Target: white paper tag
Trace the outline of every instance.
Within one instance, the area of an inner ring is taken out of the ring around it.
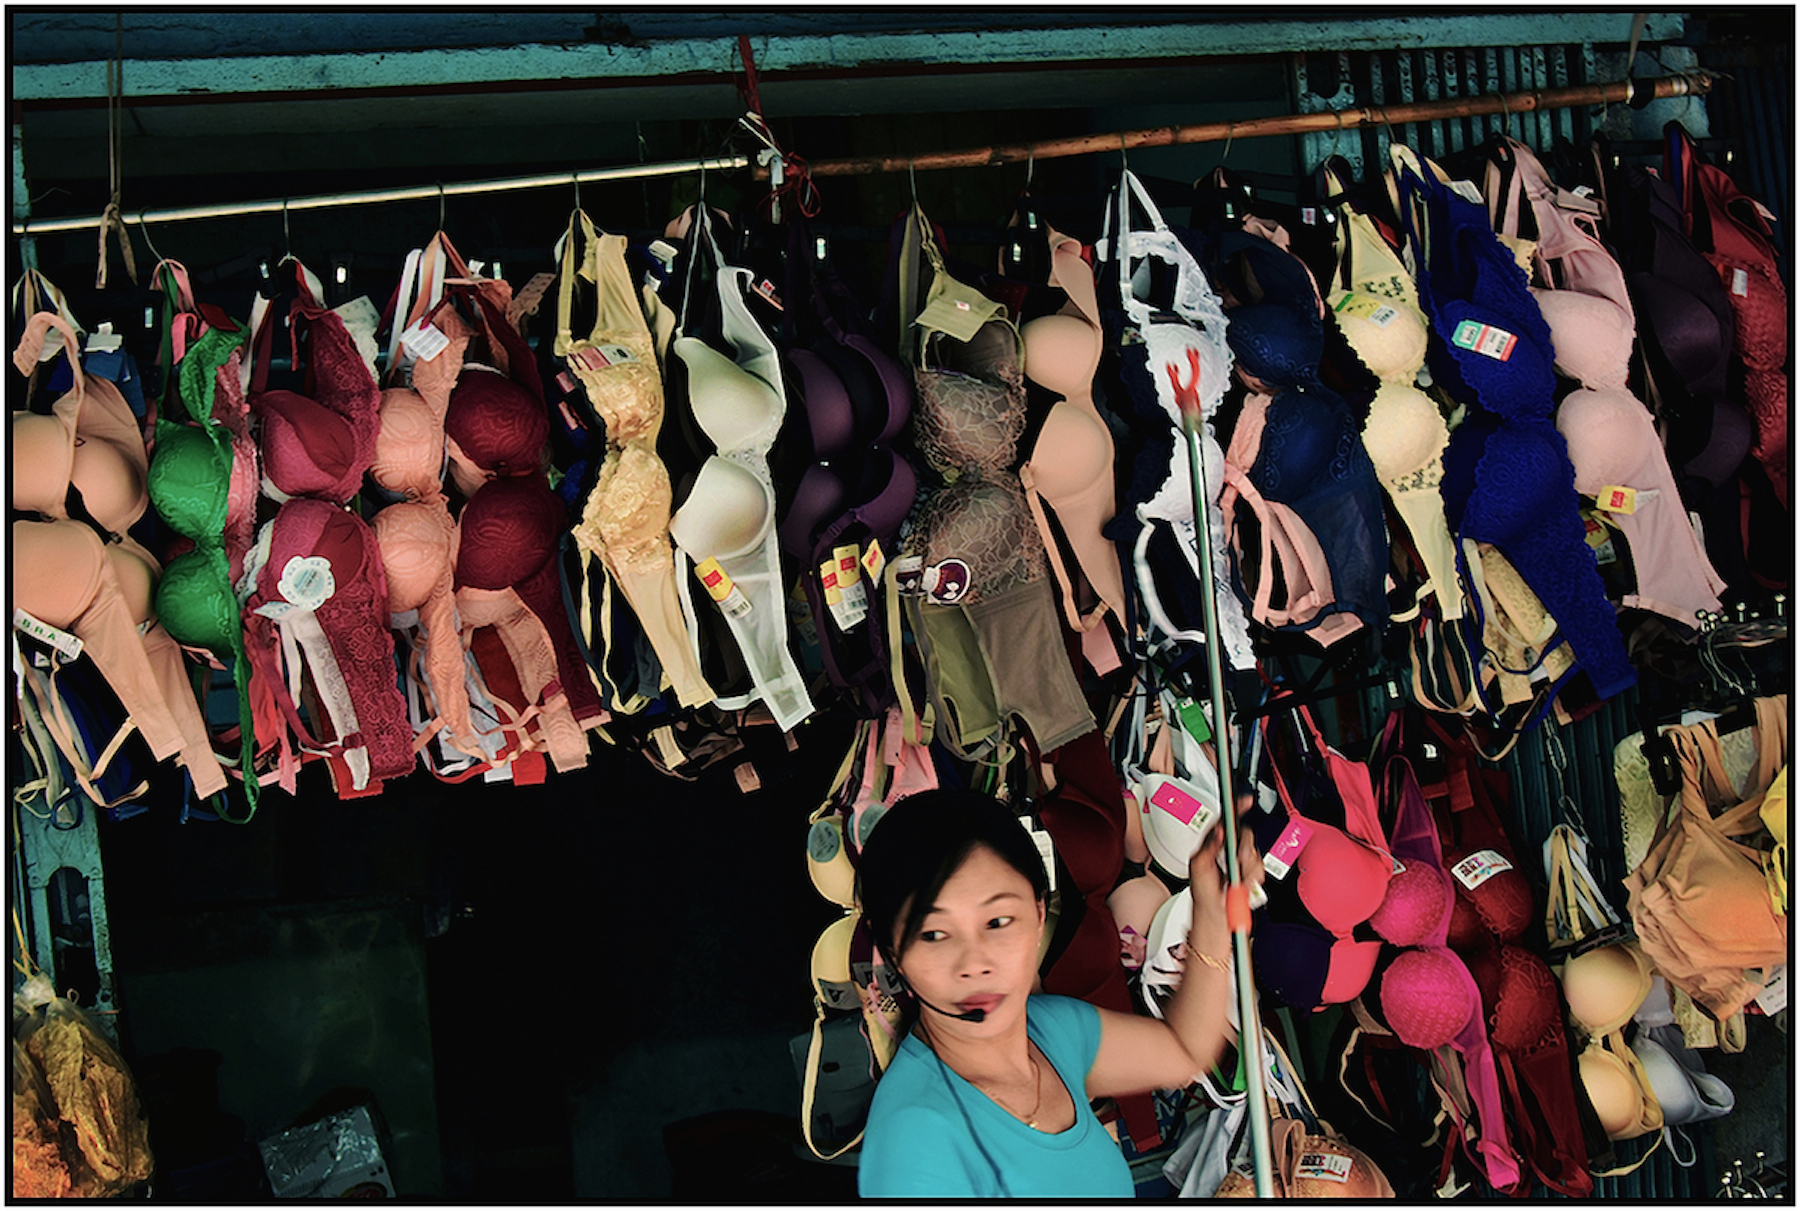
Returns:
[[[1732,278],[1730,286],[1731,293],[1739,297],[1747,297],[1748,291],[1748,274],[1744,269],[1738,268],[1732,271]]]
[[[450,344],[450,338],[425,319],[419,319],[402,332],[400,343],[415,360],[431,361]]]
[[[1473,890],[1497,874],[1514,868],[1499,852],[1489,849],[1484,849],[1471,854],[1455,864],[1451,871],[1466,889]]]
[[[1294,1177],[1319,1179],[1347,1184],[1352,1167],[1352,1158],[1338,1154],[1321,1152],[1304,1152],[1294,1170]]]
[[[1787,978],[1788,968],[1785,963],[1774,968],[1767,973],[1763,990],[1755,997],[1755,1002],[1767,1015],[1772,1016],[1780,1012],[1787,1007],[1788,1001]]]
[[[1479,189],[1471,182],[1464,180],[1453,180],[1448,183],[1450,188],[1459,195],[1469,201],[1478,205],[1485,205],[1484,199]]]
[[[335,580],[329,559],[321,556],[294,556],[287,562],[276,586],[283,597],[296,608],[307,611],[314,611],[335,594]]]
[[[13,624],[14,628],[47,644],[63,654],[68,659],[73,660],[79,657],[83,649],[82,641],[74,635],[43,622],[16,606],[13,612]]]
[[[1028,830],[1042,860],[1048,881],[1048,890],[1054,894],[1056,888],[1054,850],[1051,838],[1047,832],[1036,826],[1028,823]]]
[[[86,352],[112,352],[122,347],[122,338],[114,333],[110,321],[99,324],[96,330],[88,335],[85,345]]]

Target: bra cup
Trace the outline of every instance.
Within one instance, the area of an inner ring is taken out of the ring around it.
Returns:
[[[1363,431],[1363,443],[1378,475],[1386,482],[1398,481],[1423,470],[1440,457],[1449,440],[1449,430],[1436,404],[1417,388],[1400,383],[1382,382],[1369,407],[1368,418]]]
[[[815,535],[820,535],[832,521],[840,517],[848,507],[850,493],[843,477],[831,466],[815,463],[804,472],[784,516],[778,520],[778,535],[783,551],[804,564],[812,560]]]
[[[1527,421],[1544,415],[1551,405],[1554,386],[1553,356],[1547,342],[1540,343],[1530,331],[1511,333],[1518,338],[1509,357],[1504,361],[1451,344],[1451,336],[1465,321],[1511,331],[1505,318],[1476,303],[1457,298],[1444,299],[1439,308],[1445,354],[1484,408],[1508,420]]]
[[[1691,1069],[1679,1061],[1673,1053],[1647,1031],[1640,1030],[1632,1044],[1632,1049],[1649,1081],[1656,1100],[1662,1111],[1665,1125],[1680,1126],[1719,1117],[1729,1113],[1735,1107],[1735,1094],[1723,1081],[1701,1070]]]
[[[721,451],[740,450],[760,444],[767,435],[771,422],[784,410],[772,386],[698,338],[683,336],[673,341],[672,350],[685,363],[688,373],[690,403],[697,422]]]
[[[1392,873],[1391,861],[1337,829],[1320,826],[1296,861],[1297,887],[1308,912],[1327,929],[1338,935],[1346,935],[1356,926],[1367,921],[1382,905]]]
[[[1704,449],[1686,460],[1682,469],[1686,474],[1699,477],[1712,485],[1722,485],[1732,477],[1748,455],[1754,441],[1755,425],[1741,405],[1736,400],[1716,400],[1711,412],[1711,435]]]
[[[1578,1056],[1578,1071],[1582,1084],[1606,1134],[1609,1139],[1629,1138],[1638,1126],[1643,1102],[1643,1091],[1619,1057],[1591,1046]]]
[[[1478,949],[1495,940],[1510,942],[1521,938],[1533,919],[1532,894],[1529,886],[1515,869],[1495,873],[1472,891],[1465,892],[1459,886],[1452,910],[1448,944],[1459,951]],[[1466,855],[1445,858],[1446,867],[1452,867]]]
[[[103,543],[93,531],[81,523],[16,521],[11,528],[12,585],[15,604],[41,621],[61,629],[70,629],[99,594],[108,567]]]
[[[1335,956],[1335,939],[1327,932],[1313,925],[1269,920],[1259,909],[1253,929],[1260,941],[1252,950],[1256,982],[1287,1006],[1308,1010],[1324,1004],[1323,990]]]
[[[343,500],[354,492],[356,444],[352,423],[315,401],[288,391],[275,390],[257,396],[257,409],[262,417],[261,445],[263,473],[269,483],[286,497],[314,497],[335,501]]]
[[[197,548],[174,558],[165,569],[157,589],[156,607],[160,623],[179,643],[204,649],[226,658],[242,643],[242,619],[223,568],[223,557],[219,553]]]
[[[1378,992],[1383,1015],[1394,1031],[1407,1046],[1428,1050],[1454,1041],[1472,1016],[1481,1015],[1481,1005],[1446,951],[1410,949],[1398,955],[1382,974]]]
[[[1057,313],[1030,320],[1019,329],[1025,346],[1023,367],[1026,378],[1065,399],[1086,397],[1091,391],[1093,368],[1100,359],[1102,338],[1099,330],[1079,316]]]
[[[541,400],[505,375],[469,362],[451,392],[444,428],[466,458],[482,470],[506,475],[531,473],[540,469],[543,448],[548,438],[548,414]]]
[[[12,504],[14,509],[61,517],[72,464],[72,454],[68,431],[59,417],[19,411],[13,414],[11,425]]]
[[[1445,923],[1454,895],[1445,875],[1423,861],[1402,862],[1401,868],[1393,873],[1380,906],[1370,919],[1371,926],[1388,942],[1401,946],[1419,946],[1434,936]]]
[[[1635,334],[1631,316],[1609,299],[1569,289],[1552,290],[1533,287],[1532,292],[1551,331],[1555,365],[1568,376],[1591,388],[1624,385],[1629,368]]]
[[[1036,489],[1055,507],[1062,501],[1086,492],[1111,474],[1113,446],[1110,431],[1095,412],[1085,407],[1059,402],[1050,409],[1032,451],[1031,469]]]
[[[1339,938],[1332,947],[1331,960],[1319,997],[1319,1004],[1345,1004],[1363,993],[1371,980],[1381,952],[1381,943],[1374,941],[1356,941]]]
[[[1340,290],[1332,294],[1330,300],[1339,330],[1368,370],[1382,380],[1410,383],[1424,364],[1428,345],[1428,331],[1421,313],[1401,299],[1388,298],[1360,291]],[[1396,313],[1384,326],[1367,315],[1342,309],[1347,303],[1354,308],[1388,307]]]
[[[476,492],[459,516],[456,561],[456,584],[495,590],[520,586],[547,565],[556,554],[563,517],[560,501],[541,481],[527,477],[504,477],[487,482]]]
[[[1650,966],[1633,945],[1622,944],[1598,948],[1572,957],[1565,962],[1562,977],[1563,991],[1571,1016],[1591,1033],[1602,1034],[1621,1028],[1631,1019],[1648,994],[1651,980]]]
[[[1494,475],[1478,474],[1463,515],[1481,518],[1481,533],[1468,532],[1467,536],[1503,547],[1543,529],[1548,517],[1562,515],[1565,498],[1572,516],[1574,509],[1573,473],[1565,440],[1552,426],[1501,425],[1489,432],[1481,456],[1481,469],[1496,468]]]
[[[450,570],[453,529],[447,513],[441,507],[418,502],[400,502],[381,510],[371,523],[379,547],[388,588],[390,613],[404,613],[421,608],[437,589]]]
[[[179,533],[190,538],[217,540],[227,514],[232,458],[213,443],[205,431],[190,425],[165,429],[149,471],[148,491],[160,517]]]
[[[413,498],[423,497],[441,491],[444,454],[444,428],[431,405],[415,389],[387,389],[383,392],[379,427],[375,444],[375,457],[369,473],[378,485],[390,492]]]
[[[1141,939],[1147,938],[1158,908],[1172,896],[1168,887],[1155,875],[1145,874],[1123,882],[1108,895],[1107,904],[1121,933],[1129,928]]]
[[[710,557],[725,558],[745,553],[758,543],[768,526],[771,508],[768,491],[754,474],[733,460],[713,456],[703,465],[687,499],[670,519],[669,530],[676,543],[697,561]]]
[[[89,438],[77,441],[73,454],[71,477],[89,514],[110,530],[124,532],[142,516],[147,503],[143,465],[124,450],[108,441]]]
[[[1575,472],[1574,484],[1578,492],[1595,497],[1607,486],[1653,487],[1644,476],[1661,450],[1649,412],[1628,392],[1618,389],[1602,391],[1583,389],[1570,393],[1560,405],[1556,420],[1558,430],[1563,433]]]
[[[160,569],[146,552],[122,545],[108,545],[105,549],[105,559],[125,601],[134,623],[141,625],[155,617],[153,606]]]
[[[1537,956],[1510,944],[1501,944],[1465,956],[1465,961],[1481,992],[1493,1044],[1522,1056],[1564,1040],[1563,1019],[1556,981],[1548,966]]]

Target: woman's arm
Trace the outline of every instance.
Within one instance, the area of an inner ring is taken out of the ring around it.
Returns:
[[[1233,985],[1230,972],[1233,961],[1225,914],[1226,879],[1217,862],[1224,836],[1221,826],[1193,856],[1188,867],[1194,911],[1181,983],[1165,1010],[1165,1020],[1100,1008],[1101,1038],[1095,1060],[1088,1074],[1086,1090],[1090,1097],[1119,1096],[1153,1090],[1183,1088],[1218,1061],[1231,1030],[1228,1017]],[[1261,861],[1248,828],[1240,832],[1239,853],[1242,875],[1246,883],[1261,884]],[[1251,800],[1247,794],[1239,799],[1239,815]]]

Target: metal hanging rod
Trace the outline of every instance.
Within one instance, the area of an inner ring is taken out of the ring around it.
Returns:
[[[296,211],[551,187],[589,182],[666,176],[710,170],[728,170],[746,167],[752,162],[746,155],[717,158],[620,166],[567,173],[440,184],[191,207],[140,211],[122,216],[127,223],[162,222]],[[102,216],[13,222],[12,231],[16,236],[101,227]]]
[[[1529,112],[1617,102],[1644,104],[1651,99],[1704,95],[1711,90],[1711,77],[1682,75],[1501,94],[1493,94],[1318,112],[1091,135],[1052,141],[921,154],[877,156],[810,162],[806,169],[812,177],[930,169],[979,167],[1085,154],[1126,151],[1136,148],[1225,141],[1230,139],[1300,134],[1453,118]],[[767,170],[759,167],[756,176],[766,176]]]

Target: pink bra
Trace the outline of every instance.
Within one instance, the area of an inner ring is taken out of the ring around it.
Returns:
[[[356,514],[324,500],[299,498],[286,502],[262,531],[245,573],[253,587],[244,604],[247,648],[252,665],[273,690],[276,706],[306,751],[333,758],[341,795],[370,793],[380,781],[405,775],[414,766],[413,733],[398,683],[385,574],[372,530]],[[258,738],[280,737],[279,782],[291,795],[301,758],[278,718],[257,723]],[[314,717],[313,728],[329,721],[331,741],[319,741],[299,713],[303,660],[326,718]]]
[[[436,716],[452,745],[472,757],[483,758],[483,750],[475,734],[466,680],[467,664],[455,605],[452,556],[456,540],[455,523],[439,502],[407,501],[388,506],[376,515],[371,525],[380,551],[388,591],[390,618],[396,629],[415,627],[423,632],[423,642],[415,658],[423,662],[420,674],[408,673],[426,687]]]
[[[301,328],[307,332],[306,394],[267,387],[274,346],[274,318],[266,311],[254,327],[250,409],[262,422],[260,441],[264,492],[280,502],[301,496],[341,503],[356,495],[373,460],[381,394],[369,369],[341,318],[318,303],[310,286],[311,275],[295,261],[301,296],[289,306],[291,355],[297,364]]]

